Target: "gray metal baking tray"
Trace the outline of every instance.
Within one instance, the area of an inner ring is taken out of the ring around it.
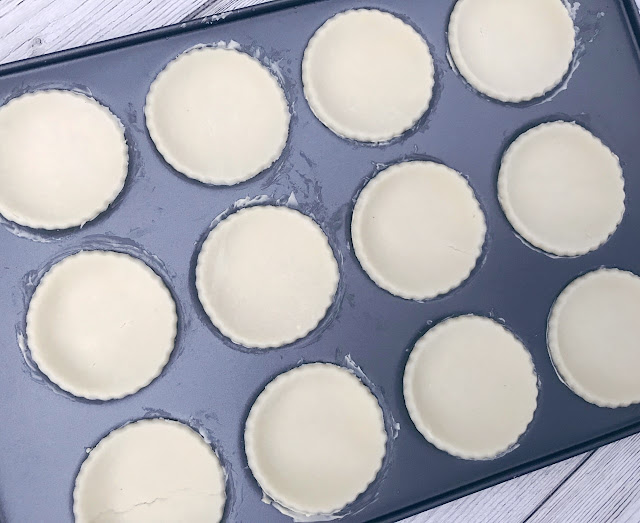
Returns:
[[[608,410],[584,402],[559,381],[549,360],[545,340],[547,314],[555,297],[574,277],[600,266],[614,266],[640,273],[640,23],[633,0],[583,0],[576,12],[578,46],[570,78],[546,97],[521,105],[496,103],[477,94],[454,72],[447,61],[446,26],[454,0],[412,0],[322,1],[282,0],[240,11],[11,64],[0,66],[0,101],[46,86],[86,91],[108,106],[124,123],[131,154],[130,173],[124,191],[108,211],[81,229],[47,233],[31,231],[3,221],[0,235],[0,520],[19,523],[72,521],[71,497],[75,476],[89,449],[111,430],[139,417],[163,416],[184,421],[208,434],[229,473],[226,520],[246,523],[290,520],[262,501],[262,492],[248,470],[241,434],[249,407],[269,380],[301,362],[326,361],[347,365],[347,356],[365,372],[388,415],[399,426],[380,476],[344,515],[344,521],[393,521],[639,431],[640,406]],[[22,337],[26,304],[41,272],[62,256],[86,247],[113,248],[140,255],[165,279],[179,303],[180,326],[177,347],[162,375],[139,393],[118,401],[93,402],[76,399],[54,387],[30,362]],[[243,199],[266,195],[269,200],[293,203],[292,193],[299,209],[317,218],[340,258],[341,289],[328,319],[310,337],[285,348],[261,352],[240,350],[210,327],[194,292],[194,253],[216,217]],[[293,115],[290,139],[281,160],[253,180],[233,187],[207,187],[173,171],[156,152],[144,126],[143,107],[149,85],[166,63],[192,45],[232,40],[249,53],[278,64]],[[431,322],[466,311],[503,319],[530,349],[541,382],[538,410],[518,446],[500,459],[467,462],[445,454],[426,442],[410,421],[402,396],[402,374],[412,343]],[[350,245],[349,223],[354,197],[367,179],[383,166],[413,157],[436,158],[466,175],[487,215],[488,235],[481,266],[464,285],[443,297],[422,303],[402,300],[376,287],[359,266]],[[328,17],[353,6],[385,9],[410,22],[426,38],[434,57],[437,76],[433,106],[415,129],[386,146],[364,146],[336,137],[313,116],[302,94],[300,65],[306,42]],[[578,121],[599,136],[620,158],[625,173],[627,211],[618,230],[602,248],[579,258],[553,259],[520,241],[497,204],[496,187],[498,164],[504,148],[519,132],[540,122],[559,118]]]

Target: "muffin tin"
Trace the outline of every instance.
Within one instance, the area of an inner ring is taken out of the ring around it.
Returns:
[[[369,383],[384,409],[390,438],[383,471],[365,494],[339,515],[346,521],[393,521],[639,431],[640,405],[612,410],[589,404],[571,392],[556,375],[546,348],[546,321],[552,303],[563,288],[577,276],[604,265],[640,273],[640,153],[638,149],[640,93],[640,20],[633,0],[587,0],[574,9],[578,43],[571,73],[564,83],[544,97],[525,104],[505,104],[489,100],[472,90],[449,64],[445,29],[454,1],[371,0],[367,2],[285,0],[210,18],[0,67],[0,100],[4,102],[27,91],[50,87],[72,89],[90,94],[113,111],[124,123],[131,156],[129,177],[122,193],[108,211],[81,228],[57,232],[29,230],[4,221],[0,230],[0,353],[0,521],[72,521],[71,495],[75,478],[87,450],[113,429],[138,418],[158,416],[181,420],[200,431],[211,441],[228,473],[226,521],[291,521],[262,500],[262,492],[248,470],[242,437],[245,419],[255,398],[275,376],[304,362],[323,361],[348,366]],[[76,399],[51,384],[31,362],[24,336],[26,305],[42,273],[61,257],[84,248],[113,249],[138,255],[161,275],[178,301],[179,329],[176,349],[161,376],[145,389],[122,400],[99,402]],[[216,219],[242,206],[269,202],[292,206],[315,218],[326,232],[340,264],[341,284],[328,316],[311,335],[282,349],[248,351],[231,343],[212,327],[196,297],[194,269],[198,250]],[[150,83],[168,62],[189,47],[232,41],[273,69],[282,81],[293,114],[289,140],[281,159],[258,177],[233,187],[210,187],[188,179],[171,169],[155,150],[144,125],[143,106]],[[448,455],[427,443],[410,421],[402,395],[402,375],[411,347],[430,324],[460,313],[475,313],[503,321],[530,350],[539,378],[540,394],[534,420],[515,448],[502,457],[486,461],[466,461]],[[350,220],[356,194],[374,174],[392,163],[417,158],[436,159],[463,173],[475,191],[487,218],[487,239],[479,265],[462,287],[434,300],[415,302],[395,297],[376,286],[359,266],[351,245]],[[316,29],[333,14],[354,6],[386,9],[411,23],[429,42],[436,68],[435,95],[427,115],[409,132],[388,144],[369,146],[338,138],[314,117],[302,94],[300,63],[307,42]],[[577,258],[554,258],[532,248],[517,236],[498,205],[496,183],[501,153],[520,132],[536,124],[556,119],[577,121],[600,137],[619,157],[624,170],[627,209],[620,227],[600,249]]]

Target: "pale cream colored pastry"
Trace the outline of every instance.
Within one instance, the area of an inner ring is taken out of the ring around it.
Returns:
[[[243,209],[231,215],[215,226],[204,243],[198,258],[196,270],[196,284],[199,298],[212,323],[226,336],[236,343],[251,348],[265,348],[282,346],[305,336],[316,327],[325,315],[336,293],[339,277],[338,266],[327,238],[320,227],[310,218],[295,210],[284,207],[266,206],[256,206]]]
[[[640,402],[640,382],[637,371],[640,366],[640,277],[632,273],[615,269],[599,269],[576,279],[563,290],[552,308],[548,325],[548,337],[549,351],[556,369],[564,382],[578,395],[590,402],[603,407],[621,407]]]
[[[447,319],[430,329],[416,344],[411,353],[404,374],[404,394],[406,405],[413,422],[426,439],[441,450],[465,459],[492,459],[511,448],[525,431],[533,417],[537,400],[537,380],[531,357],[521,342],[503,326],[488,318],[466,315]]]
[[[347,370],[332,364],[317,363],[304,365],[280,375],[267,385],[252,407],[246,423],[244,438],[249,467],[264,492],[279,504],[292,511],[306,515],[329,514],[336,512],[355,500],[375,478],[382,465],[387,440],[382,411],[374,395],[359,379]]]
[[[110,433],[93,448],[82,465],[76,479],[73,495],[73,510],[76,523],[135,523],[188,522],[192,523],[219,522],[222,518],[226,498],[225,487],[225,475],[217,456],[201,435],[182,423],[163,419],[147,419],[128,424]]]
[[[415,125],[429,107],[434,83],[434,68],[428,45],[416,30],[392,14],[374,9],[356,9],[337,14],[322,25],[312,37],[305,51],[302,66],[302,75],[305,95],[311,108],[320,121],[340,136],[366,142],[383,142],[398,136]]]
[[[38,285],[29,305],[26,329],[28,346],[32,357],[38,367],[51,381],[72,394],[90,399],[108,400],[132,394],[148,384],[159,375],[166,364],[174,347],[177,325],[176,306],[170,293],[160,277],[142,261],[129,255],[108,251],[81,251],[58,262],[46,273]]]
[[[44,90],[25,94],[11,100],[0,108],[0,212],[6,219],[27,227],[52,230],[80,226],[93,219],[106,210],[123,188],[128,170],[128,151],[123,128],[119,120],[105,107],[92,98],[75,92],[58,90]]]
[[[576,256],[597,249],[613,234],[621,220],[625,209],[624,179],[618,158],[597,138],[584,128],[572,122],[557,121],[539,125],[519,136],[504,153],[498,179],[498,196],[504,212],[514,228],[525,240],[545,251],[562,256]]]
[[[447,292],[461,284],[470,275],[481,253],[486,231],[484,215],[467,181],[457,172],[441,164],[424,161],[412,161],[394,165],[381,172],[367,184],[358,197],[354,209],[351,228],[354,250],[362,267],[377,285],[395,295],[409,299],[428,299]]]
[[[152,84],[145,105],[146,124],[157,149],[172,167],[189,177],[208,184],[231,185],[244,181],[258,174],[273,164],[280,156],[287,141],[290,118],[287,100],[277,78],[256,59],[240,51],[219,47],[199,47],[184,53],[169,63]]]
[[[522,102],[541,96],[560,83],[569,69],[575,45],[575,32],[572,19],[562,0],[458,0],[452,12],[448,28],[448,36],[450,52],[458,70],[471,86],[490,97],[507,102]]]

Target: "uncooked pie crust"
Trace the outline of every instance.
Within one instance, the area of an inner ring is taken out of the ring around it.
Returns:
[[[83,463],[76,479],[73,495],[73,510],[76,523],[151,523],[175,521],[192,522],[219,522],[222,518],[226,498],[224,472],[216,455],[201,435],[182,423],[163,419],[147,419],[128,424],[112,432],[98,443]]]
[[[385,453],[387,439],[382,411],[375,396],[358,378],[345,369],[332,364],[317,363],[304,365],[280,375],[267,385],[252,407],[246,423],[244,438],[249,467],[264,492],[283,507],[304,515],[331,514],[337,512],[352,502],[369,486],[380,470]]]
[[[424,161],[412,161],[394,165],[382,171],[367,184],[358,197],[354,208],[351,229],[355,253],[364,270],[377,285],[395,295],[408,299],[429,299],[452,290],[469,277],[481,253],[486,231],[484,215],[467,181],[457,172],[441,164]]]
[[[174,347],[177,325],[176,306],[169,291],[160,277],[143,262],[129,255],[108,251],[82,251],[64,259],[53,266],[40,281],[30,302],[26,320],[27,341],[31,356],[38,367],[50,380],[73,395],[93,399],[106,400],[124,397],[146,386],[159,375],[166,364]]]
[[[123,128],[117,117],[94,99],[76,92],[57,90],[44,90],[25,94],[11,100],[0,108],[0,212],[6,219],[31,228],[53,230],[80,226],[93,219],[106,210],[123,188],[128,170],[128,151]]]
[[[495,458],[511,448],[525,431],[533,417],[537,400],[537,379],[530,355],[520,341],[501,325],[487,318],[469,315],[447,319],[430,329],[416,344],[411,353],[404,373],[404,395],[407,408],[415,425],[425,438],[441,450],[465,459],[484,459]]]
[[[170,165],[187,176],[205,183],[219,185],[233,185],[255,176],[273,164],[280,156],[287,141],[290,118],[288,106],[283,90],[275,76],[256,59],[238,50],[219,47],[199,47],[184,53],[169,63],[152,84],[146,100],[145,114],[148,130],[159,152]]]
[[[503,209],[512,226],[525,240],[545,251],[562,256],[576,256],[597,249],[612,235],[621,221],[625,210],[624,180],[618,158],[597,138],[578,124],[562,121],[556,121],[539,125],[519,136],[510,146],[503,157],[498,180],[498,196]]]
[[[640,382],[637,377],[640,366],[640,277],[630,272],[613,269],[601,269],[589,273],[575,280],[564,289],[556,301],[551,311],[548,326],[548,337],[549,351],[556,369],[564,382],[578,395],[590,402],[603,407],[621,407],[640,402]]]
[[[327,238],[320,227],[310,218],[293,209],[273,206],[254,206],[237,211],[215,226],[204,243],[198,258],[196,270],[196,286],[201,303],[212,322],[221,332],[235,343],[251,348],[266,348],[282,346],[304,337],[316,327],[325,315],[336,293],[339,277],[338,266]]]
[[[575,32],[572,19],[562,0],[515,1],[511,0],[458,0],[451,14],[448,30],[449,48],[457,69],[471,86],[490,97],[507,102],[521,102],[542,96],[561,82],[569,69],[575,45]]]
[[[325,22],[312,37],[305,51],[302,66],[302,75],[305,95],[311,108],[319,120],[339,136],[365,142],[384,142],[398,136],[415,125],[429,107],[434,83],[434,68],[428,45],[413,28],[392,14],[374,9],[357,9],[340,13]]]

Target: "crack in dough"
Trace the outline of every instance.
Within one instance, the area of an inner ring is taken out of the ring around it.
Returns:
[[[412,161],[394,165],[380,172],[368,183],[357,198],[352,218],[351,231],[355,254],[364,270],[379,287],[405,299],[430,299],[448,292],[459,285],[469,277],[482,251],[486,230],[484,215],[469,184],[459,173],[441,164],[424,161]]]
[[[152,523],[163,521],[214,522],[221,520],[226,500],[224,472],[216,455],[200,434],[180,422],[157,418],[135,421],[113,431],[99,442],[83,463],[76,479],[73,495],[73,510],[76,523]]]
[[[144,501],[138,502],[127,508],[120,510],[106,509],[98,514],[89,521],[92,523],[111,523],[129,521],[133,523],[140,521],[140,518],[145,518],[145,515],[133,514],[149,507],[164,503],[172,503],[175,499],[176,495],[185,494],[191,494],[195,497],[215,497],[219,495],[207,492],[203,492],[188,488],[186,489],[177,489],[166,493],[165,497],[157,497],[148,501]]]

